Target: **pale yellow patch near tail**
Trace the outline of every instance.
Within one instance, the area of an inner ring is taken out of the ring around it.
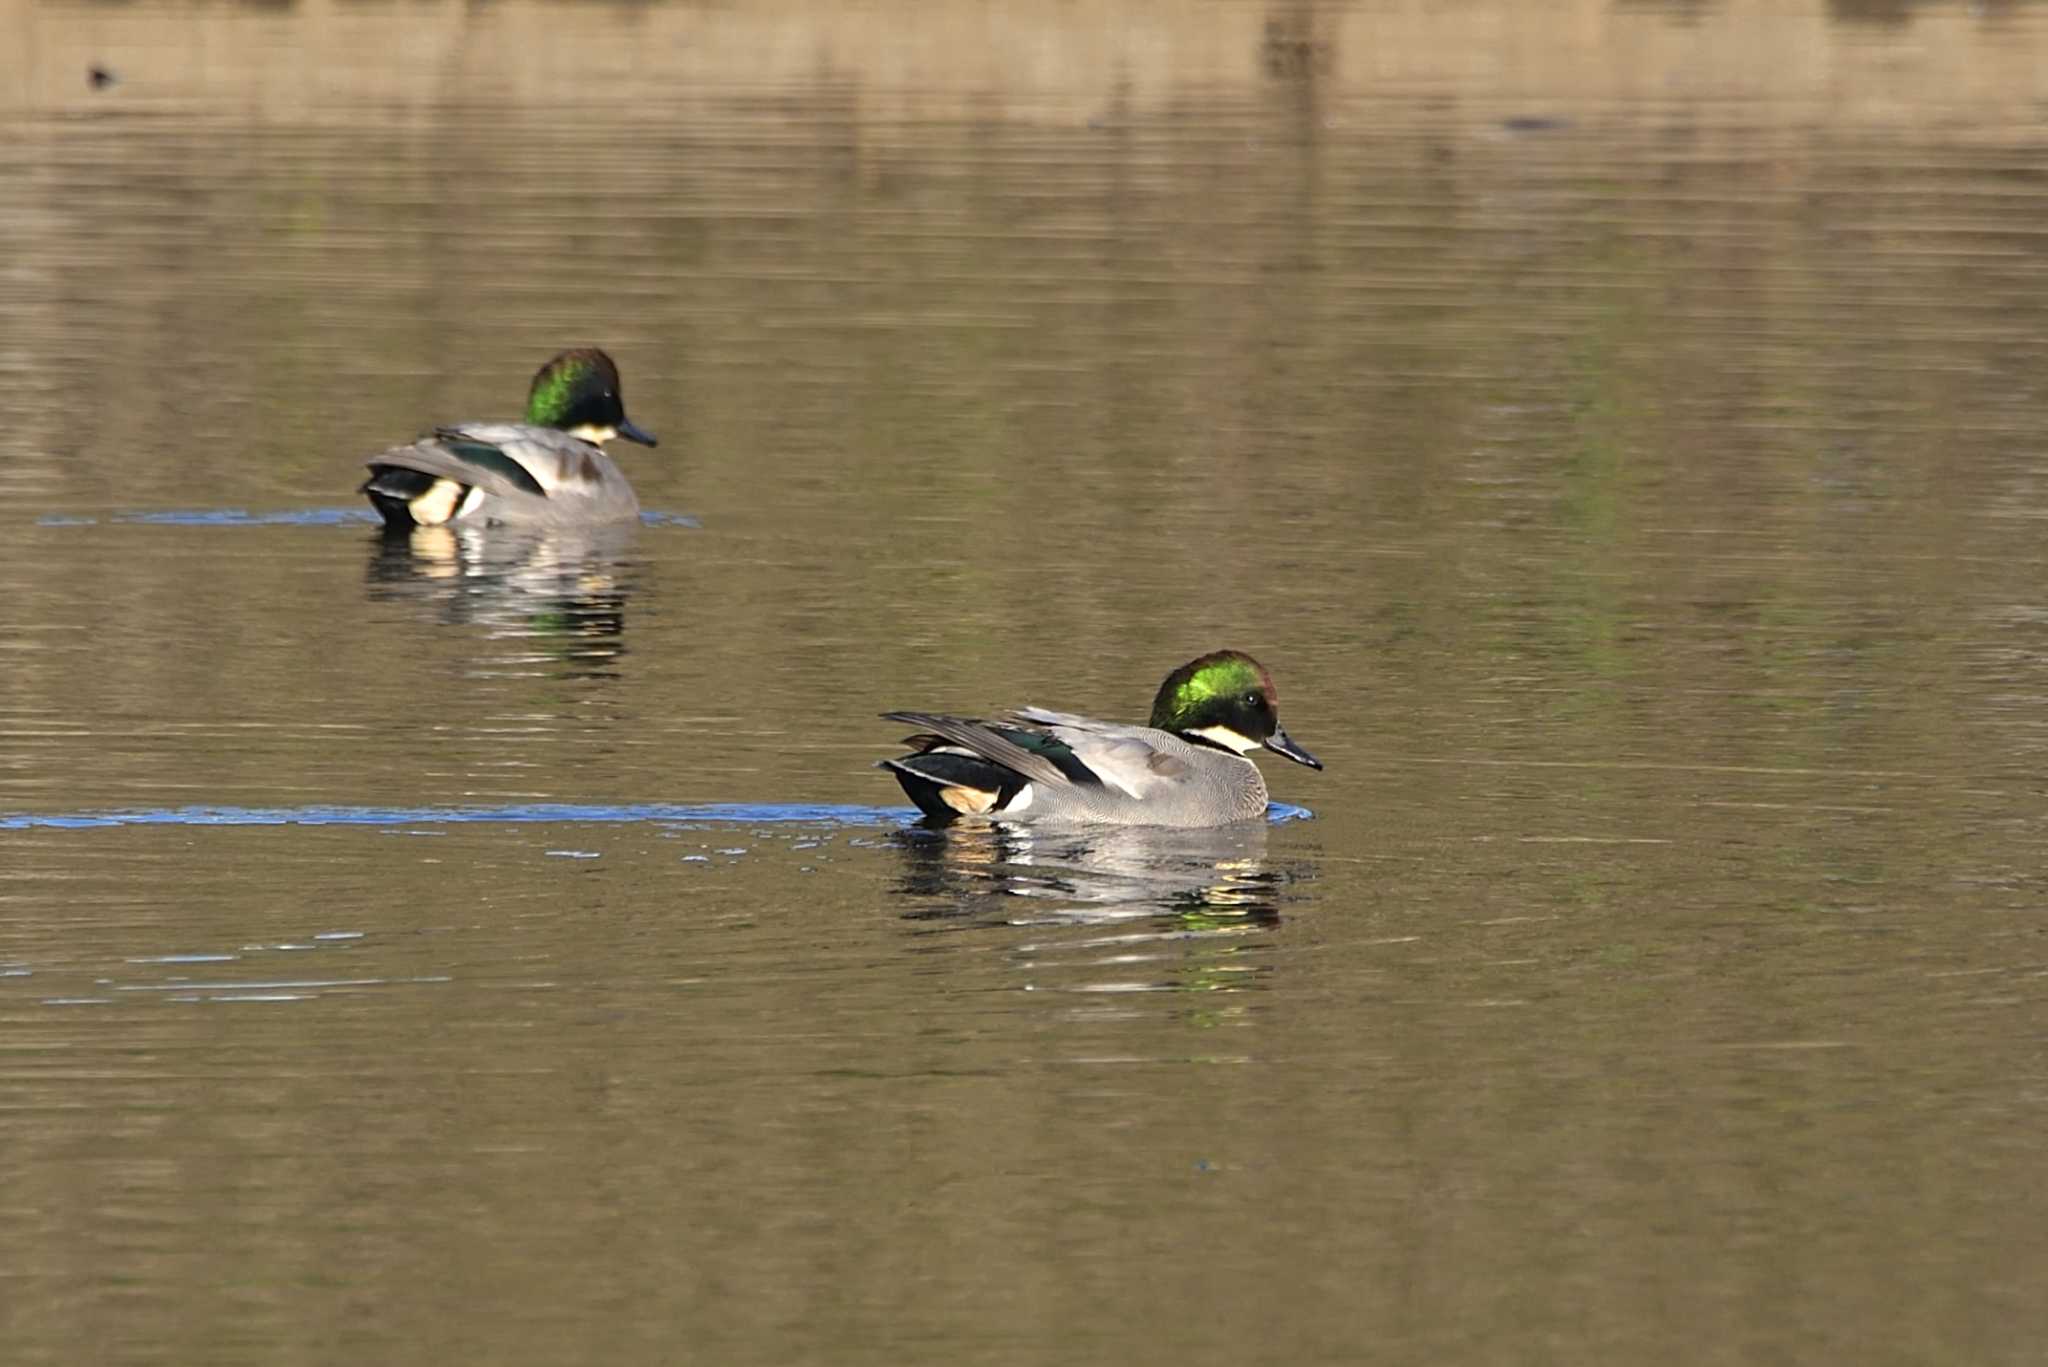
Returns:
[[[438,480],[424,492],[408,502],[408,510],[416,524],[423,526],[435,526],[447,523],[454,513],[457,502],[463,491],[463,486],[455,481],[443,478]]]
[[[954,786],[941,789],[938,794],[941,801],[957,812],[964,815],[983,815],[993,809],[998,796],[997,792],[962,786]]]

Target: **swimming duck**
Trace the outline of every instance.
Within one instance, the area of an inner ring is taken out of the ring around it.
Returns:
[[[361,487],[391,530],[451,524],[475,525],[491,523],[547,527],[586,526],[638,518],[640,507],[629,482],[601,446],[615,436],[654,448],[658,440],[625,417],[616,365],[602,349],[564,350],[533,376],[524,423],[469,423],[440,427],[416,442],[382,452],[367,462],[372,475]]]
[[[1322,763],[1290,739],[1278,724],[1276,692],[1268,671],[1247,654],[1226,650],[1203,655],[1168,674],[1156,695],[1148,727],[1114,723],[1032,707],[1016,709],[994,722],[924,712],[891,711],[883,718],[923,728],[906,740],[913,753],[881,762],[929,819],[942,824],[962,816],[1185,827],[1210,826],[1261,816],[1268,806],[1268,790],[1258,767],[1245,756],[1261,747],[1320,771]]]

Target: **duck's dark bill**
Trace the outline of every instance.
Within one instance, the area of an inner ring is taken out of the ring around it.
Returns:
[[[659,446],[657,438],[627,419],[621,419],[616,429],[620,437],[649,447]]]
[[[1319,770],[1323,768],[1322,763],[1311,754],[1293,742],[1282,730],[1276,729],[1264,743],[1266,748],[1294,762]]]

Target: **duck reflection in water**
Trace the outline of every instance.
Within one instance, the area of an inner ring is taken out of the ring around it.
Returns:
[[[555,663],[565,677],[616,677],[618,661],[625,655],[625,608],[638,579],[639,562],[631,556],[636,525],[563,530],[503,527],[422,527],[406,535],[380,534],[372,540],[365,584],[370,601],[412,603],[447,625],[480,628],[501,648],[496,662],[511,667]]]
[[[1031,827],[1015,824],[964,824],[938,829],[908,827],[891,836],[905,861],[898,891],[925,904],[906,914],[911,919],[964,919],[1005,922],[1095,922],[1143,918],[1175,917],[1181,930],[1229,931],[1276,923],[1290,884],[1314,877],[1307,860],[1271,861],[1267,852],[1271,824],[1257,820],[1206,828],[1124,827]]]

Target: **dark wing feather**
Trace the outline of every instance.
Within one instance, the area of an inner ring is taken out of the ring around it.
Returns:
[[[366,462],[374,473],[386,468],[406,469],[484,489],[488,493],[501,496],[519,494],[546,497],[546,490],[526,467],[495,445],[464,437],[455,429],[440,429],[434,437],[379,453]]]
[[[1028,749],[982,722],[939,714],[903,711],[882,713],[883,718],[919,727],[944,741],[961,747],[1032,781],[1058,786],[1070,784],[1074,780],[1049,759]]]
[[[469,437],[459,429],[439,428],[435,434],[449,453],[465,462],[501,475],[526,492],[545,498],[546,490],[526,467],[495,445]]]

